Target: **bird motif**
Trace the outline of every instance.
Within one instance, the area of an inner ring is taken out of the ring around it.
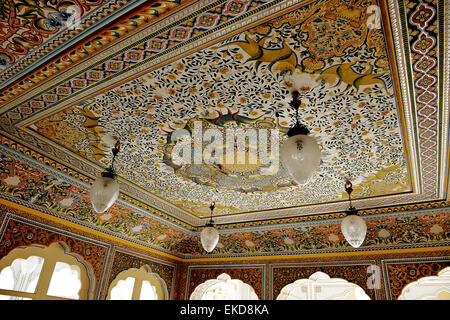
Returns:
[[[252,61],[255,61],[255,69],[257,70],[262,63],[269,63],[268,67],[272,72],[274,67],[286,72],[294,73],[298,63],[296,55],[283,38],[282,43],[282,47],[277,49],[264,47],[267,37],[264,37],[257,41],[251,38],[248,33],[245,33],[245,41],[235,41],[227,44],[224,46],[237,45],[250,56],[245,63]]]
[[[364,85],[381,84],[385,89],[387,93],[388,91],[387,86],[384,79],[382,77],[386,73],[373,73],[373,66],[370,64],[368,70],[363,73],[355,72],[352,68],[358,61],[356,61],[335,65],[328,68],[321,72],[319,76],[318,75],[318,80],[322,80],[323,83],[327,83],[336,87],[343,83],[347,84],[345,91],[349,90],[352,86],[356,89],[356,93],[359,93],[360,86]]]

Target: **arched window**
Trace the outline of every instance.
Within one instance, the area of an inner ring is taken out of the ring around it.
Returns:
[[[322,272],[316,272],[309,277],[309,279],[301,279],[285,286],[281,291],[276,300],[370,300],[370,297],[366,294],[362,288],[355,284],[349,282],[343,279],[335,278],[331,278],[326,274]]]
[[[232,279],[228,274],[224,273],[219,275],[217,279],[208,280],[201,284],[196,287],[194,291],[190,296],[190,300],[258,300],[258,297],[255,292],[253,288],[249,285],[237,279]]]
[[[138,269],[132,268],[119,273],[112,283],[111,283],[107,298],[107,300],[168,300],[169,298],[167,287],[163,279],[157,274],[152,272],[151,268],[147,264]]]
[[[20,247],[13,250],[5,257],[0,262],[0,300],[52,300],[75,299],[87,299],[92,295],[93,287],[93,277],[89,277],[86,266],[82,262],[82,258],[68,252],[67,246],[61,242],[54,242],[49,247],[33,245],[28,247]]]
[[[410,283],[404,287],[401,294],[397,300],[450,300],[450,267],[447,267],[439,272],[437,276],[430,276],[421,278],[414,282]]]

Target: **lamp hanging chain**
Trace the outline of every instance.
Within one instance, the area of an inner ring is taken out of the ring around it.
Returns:
[[[214,223],[213,218],[212,220],[213,212],[213,211],[215,207],[215,202],[212,202],[210,206],[211,213],[210,220],[207,224],[208,226],[211,225],[211,227]]]
[[[299,107],[301,102],[299,100],[298,103],[295,104],[296,118],[296,126],[301,126],[301,124],[299,120]]]
[[[310,132],[304,124],[300,123],[299,118],[299,110],[301,103],[300,99],[299,98],[299,92],[297,91],[293,91],[292,94],[292,99],[290,103],[289,104],[291,107],[295,109],[295,125],[289,130],[287,134],[289,137],[300,134],[308,135]]]
[[[105,170],[110,173],[114,173],[114,169],[113,167],[115,159],[117,155],[120,150],[120,141],[117,141],[115,144],[114,148],[112,150],[113,157],[112,158],[110,166]]]
[[[298,99],[299,95],[298,91],[294,91],[293,93],[292,91],[292,100],[290,103],[291,106],[295,109],[296,115],[295,119],[296,121],[296,126],[300,125],[299,118],[299,108],[301,103],[302,102]]]
[[[345,188],[347,193],[348,193],[350,205],[347,211],[346,210],[347,215],[356,215],[357,213],[357,211],[355,207],[353,207],[351,198],[351,194],[353,190],[352,185],[352,184],[348,179],[345,184]]]

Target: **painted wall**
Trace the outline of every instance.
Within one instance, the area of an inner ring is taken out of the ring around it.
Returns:
[[[178,263],[172,259],[120,242],[119,240],[110,239],[44,218],[13,208],[0,204],[0,259],[5,256],[12,250],[18,247],[36,244],[47,246],[54,242],[59,241],[66,243],[72,252],[78,254],[91,266],[95,280],[94,299],[102,301],[106,297],[110,284],[119,273],[130,268],[138,268],[147,263],[152,270],[160,275],[166,283],[171,300],[175,295],[177,267]]]
[[[439,271],[450,265],[450,247],[423,247],[392,250],[303,254],[292,256],[272,256],[233,258],[202,258],[187,260],[176,260],[130,243],[73,227],[63,221],[38,216],[13,207],[0,205],[0,259],[19,246],[28,246],[32,244],[48,245],[56,241],[63,241],[68,245],[71,251],[78,254],[91,265],[95,279],[94,299],[105,299],[110,284],[120,272],[130,268],[138,268],[144,264],[148,265],[165,280],[171,299],[180,300],[187,299],[198,285],[206,280],[216,278],[222,273],[228,273],[232,278],[239,279],[252,286],[260,299],[275,299],[283,287],[301,278],[307,278],[317,271],[325,272],[331,277],[342,278],[361,286],[372,299],[397,299],[403,289],[407,284],[425,276],[437,275]]]
[[[359,285],[374,300],[388,300],[397,299],[404,287],[409,283],[422,277],[436,275],[441,270],[450,265],[450,251],[447,247],[439,249],[433,248],[364,252],[358,254],[352,253],[309,255],[304,255],[292,257],[275,257],[271,259],[264,258],[227,261],[197,261],[183,263],[178,276],[179,294],[175,299],[188,299],[198,284],[210,279],[216,278],[222,273],[227,273],[233,278],[239,279],[253,286],[260,299],[276,299],[282,288],[298,279],[308,278],[317,271],[321,271],[327,274],[332,278],[341,278]]]

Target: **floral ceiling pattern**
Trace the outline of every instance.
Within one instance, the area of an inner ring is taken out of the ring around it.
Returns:
[[[319,1],[298,9],[164,66],[97,96],[28,125],[30,129],[83,156],[104,165],[108,164],[111,139],[120,139],[124,150],[118,160],[121,176],[160,197],[200,217],[208,216],[210,199],[216,199],[218,214],[238,213],[337,201],[342,200],[345,176],[360,181],[359,189],[354,192],[359,197],[370,197],[411,191],[405,153],[384,40],[381,28],[371,28],[360,22],[367,20],[367,7],[373,3],[365,2],[354,9],[340,5],[337,1]],[[176,166],[171,158],[174,143],[169,138],[175,129],[188,128],[191,132],[195,121],[202,123],[202,132],[215,127],[224,132],[229,128],[256,129],[279,129],[281,141],[293,120],[287,104],[291,90],[296,86],[300,89],[305,102],[301,110],[302,120],[321,143],[323,156],[321,166],[314,180],[306,186],[297,186],[279,163],[271,174],[261,174],[262,163],[244,166],[208,164]],[[352,17],[346,20],[337,17],[332,11],[338,7],[342,15]],[[338,32],[342,37],[333,37]]]

